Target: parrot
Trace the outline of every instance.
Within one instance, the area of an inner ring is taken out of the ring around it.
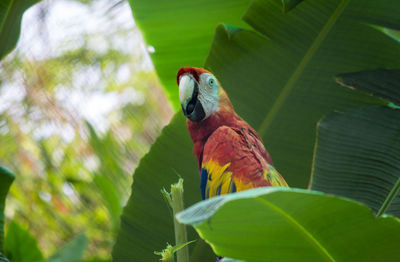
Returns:
[[[179,98],[183,113],[187,119],[186,123],[193,145],[193,151],[199,167],[201,196],[203,200],[216,196],[261,187],[275,186],[288,187],[287,183],[281,175],[274,167],[270,156],[264,146],[261,138],[255,130],[235,112],[232,104],[226,92],[213,74],[205,69],[196,67],[182,67],[177,74],[177,82],[179,89]]]

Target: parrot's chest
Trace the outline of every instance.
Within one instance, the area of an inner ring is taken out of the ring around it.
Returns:
[[[225,126],[221,126],[209,136],[203,147],[200,166],[201,186],[202,199],[205,199],[219,195],[237,192],[257,187],[268,186],[287,186],[283,179],[270,163],[270,159],[263,146],[261,141],[257,144],[257,137],[251,135],[249,130],[242,128],[237,128]]]

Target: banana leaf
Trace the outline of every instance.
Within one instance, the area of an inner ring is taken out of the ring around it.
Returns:
[[[357,202],[318,192],[297,189],[277,188],[260,188],[213,198],[199,203],[178,214],[177,219],[182,223],[194,226],[201,236],[209,242],[216,254],[250,262],[260,261],[349,261],[400,261],[400,250],[398,246],[400,239],[400,220],[392,216],[388,216],[375,218],[367,207]]]
[[[318,134],[315,149],[315,155],[311,185],[312,189],[343,196],[359,201],[369,206],[374,212],[379,214],[386,213],[400,217],[400,197],[398,193],[400,185],[400,110],[395,107],[376,107],[370,107],[347,110],[343,112],[336,112],[323,119],[318,126]],[[353,73],[341,74],[336,77],[337,81],[342,85],[374,95],[399,106],[400,98],[400,70],[377,69]]]
[[[0,60],[12,50],[15,46],[19,37],[20,32],[21,28],[21,22],[22,16],[26,9],[27,9],[41,0],[2,0],[0,3]]]

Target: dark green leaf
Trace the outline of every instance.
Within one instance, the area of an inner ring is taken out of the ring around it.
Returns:
[[[15,178],[14,174],[11,171],[4,167],[0,166],[0,251],[3,251],[4,245],[4,220],[5,202],[8,191],[12,183]]]
[[[7,228],[7,232],[4,249],[7,256],[12,262],[38,262],[43,260],[44,258],[38,246],[36,239],[25,229],[20,226],[16,222],[12,221]]]
[[[38,2],[40,0],[2,0],[0,3],[0,60],[14,48],[19,37],[22,16],[26,9]]]
[[[385,107],[372,107],[350,110],[343,112],[331,114],[319,123],[312,177],[312,189],[343,196],[351,198],[366,204],[375,212],[379,210],[400,176],[400,111]],[[400,218],[400,198],[398,195],[392,202],[387,212]]]
[[[283,9],[283,13],[284,11],[285,13],[289,11],[295,7],[304,0],[282,0]]]
[[[259,188],[252,190],[230,194],[200,202],[177,215],[178,221],[194,226],[201,236],[208,241],[218,255],[244,260],[248,262],[257,261],[358,261],[400,261],[400,250],[397,246],[400,242],[400,220],[390,216],[375,218],[367,207],[359,203],[346,199],[306,190],[282,188]]]
[[[400,70],[377,69],[373,70],[370,70],[352,73],[340,74],[335,78],[336,82],[346,87],[362,91],[384,99],[395,104],[400,105]]]

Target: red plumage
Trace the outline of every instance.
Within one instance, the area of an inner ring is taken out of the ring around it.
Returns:
[[[177,76],[177,84],[179,85],[180,76],[187,73],[192,75],[195,79],[198,83],[200,79],[200,74],[205,73],[209,72],[208,71],[202,68],[187,67],[183,67],[178,71]]]
[[[257,133],[249,124],[236,114],[232,105],[226,93],[223,88],[219,86],[218,94],[219,98],[217,111],[212,113],[208,118],[198,122],[187,120],[187,127],[194,145],[194,153],[197,158],[200,172],[205,169],[208,175],[207,184],[209,191],[206,197],[231,192],[226,183],[234,183],[235,187],[235,191],[239,191],[250,188],[264,186],[287,186],[286,182],[272,166],[272,161],[262,142],[261,138]],[[212,74],[205,69],[186,67],[179,70],[177,78],[179,83],[180,76],[184,74],[191,74],[198,82],[201,74],[206,73]],[[219,192],[213,192],[211,183],[217,183],[213,181],[219,181],[213,188]],[[220,178],[225,175],[227,178]]]

